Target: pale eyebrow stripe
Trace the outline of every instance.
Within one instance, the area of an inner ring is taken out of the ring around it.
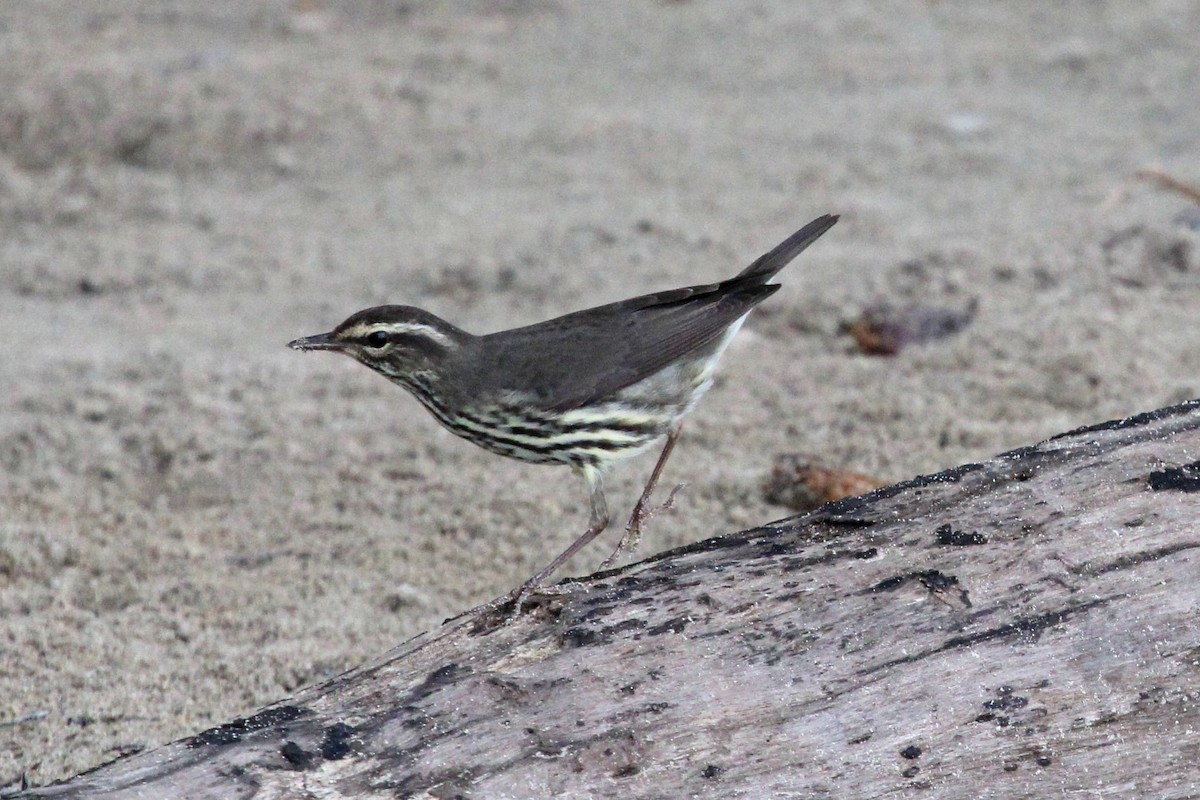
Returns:
[[[362,338],[375,331],[384,331],[389,333],[404,334],[414,333],[419,334],[446,347],[451,343],[449,337],[431,326],[420,323],[410,322],[408,323],[361,323],[345,331],[342,335],[347,338]]]

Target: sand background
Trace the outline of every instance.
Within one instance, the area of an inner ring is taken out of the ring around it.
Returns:
[[[636,2],[109,2],[7,0],[0,8],[0,784],[47,781],[223,722],[339,672],[516,584],[580,533],[586,517],[583,491],[569,471],[504,461],[443,432],[409,396],[349,360],[287,351],[288,339],[326,330],[356,309],[389,301],[421,305],[475,332],[493,331],[636,293],[725,278],[818,213],[841,212],[842,222],[781,276],[783,284],[728,350],[717,385],[692,416],[664,480],[691,484],[674,513],[654,520],[643,545],[647,553],[786,516],[760,489],[776,453],[801,451],[893,481],[971,461],[1068,429],[1200,396],[1200,238],[1188,200],[1127,178],[1150,163],[1200,182],[1200,6],[1193,2]],[[840,326],[877,301],[963,307],[975,297],[979,314],[963,334],[880,359],[859,354]],[[609,505],[627,511],[654,457],[645,455],[612,476]],[[586,550],[571,571],[589,571],[608,546]]]

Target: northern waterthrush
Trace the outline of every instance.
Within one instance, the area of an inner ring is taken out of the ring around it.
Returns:
[[[569,465],[585,479],[590,492],[591,515],[588,530],[514,593],[519,601],[607,527],[609,519],[601,477],[611,464],[643,452],[665,434],[666,442],[616,550],[601,566],[607,566],[624,549],[635,547],[652,493],[679,434],[682,421],[710,385],[720,355],[752,309],[780,287],[767,281],[837,222],[838,216],[826,215],[812,221],[732,278],[718,283],[654,293],[569,314],[545,322],[481,336],[472,335],[422,309],[394,304],[358,311],[328,333],[296,339],[288,345],[297,350],[328,350],[343,353],[408,390],[451,432],[497,454],[535,463]]]

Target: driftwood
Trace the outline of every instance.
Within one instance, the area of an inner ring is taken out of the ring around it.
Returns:
[[[1200,792],[1200,401],[1062,435],[1045,443],[829,505],[804,516],[662,554],[619,571],[594,575],[569,594],[537,598],[516,620],[466,619],[413,639],[383,658],[247,717],[150,752],[128,757],[27,796],[85,798],[686,798],[926,797],[937,798],[1183,798]]]

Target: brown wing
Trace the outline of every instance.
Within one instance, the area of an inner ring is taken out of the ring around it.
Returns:
[[[476,396],[498,393],[533,391],[540,406],[562,409],[574,408],[604,397],[652,375],[678,359],[717,340],[731,324],[780,287],[765,283],[838,221],[836,216],[825,215],[809,223],[734,277],[723,282],[655,293],[577,312],[534,325],[480,337],[469,359],[456,365],[460,382]]]
[[[729,286],[718,284],[660,293],[576,313],[531,326],[481,337],[475,356],[479,360],[473,367],[475,390],[485,395],[500,392],[532,392],[541,406],[563,410],[578,407],[613,393],[655,373],[681,357],[717,340],[728,326],[780,287],[776,285]]]

